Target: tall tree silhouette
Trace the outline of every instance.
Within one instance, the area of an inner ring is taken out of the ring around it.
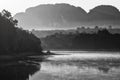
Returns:
[[[6,54],[10,53],[14,54],[12,53],[25,52],[32,52],[30,51],[35,52],[41,52],[42,50],[41,46],[41,42],[40,39],[39,39],[33,35],[33,34],[28,31],[20,29],[21,28],[16,27],[18,22],[17,20],[13,19],[13,17],[12,17],[10,12],[6,10],[3,10],[0,14],[0,54]]]

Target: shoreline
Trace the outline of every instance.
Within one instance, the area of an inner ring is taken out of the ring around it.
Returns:
[[[84,50],[76,49],[72,50],[66,49],[49,49],[51,52],[54,51],[75,51],[88,52],[120,52],[120,50]],[[45,50],[42,51],[47,51],[47,49]]]

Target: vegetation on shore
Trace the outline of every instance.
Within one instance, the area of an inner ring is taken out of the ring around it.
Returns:
[[[62,49],[67,50],[88,50],[93,51],[91,50],[96,51],[120,51],[120,34],[116,34],[118,33],[114,34],[110,33],[107,29],[101,29],[96,32],[92,33],[81,32],[83,33],[81,33],[76,31],[76,33],[71,33],[65,34],[61,32],[62,33],[58,33],[45,37],[46,38],[41,38],[43,48],[45,49],[64,50]]]
[[[21,56],[28,55],[29,55],[28,52],[37,53],[42,54],[41,42],[39,38],[38,38],[28,31],[17,27],[17,25],[18,21],[14,19],[13,18],[11,15],[11,13],[6,10],[2,10],[4,11],[0,12],[0,56],[6,55],[9,56],[18,56],[23,55]],[[24,53],[26,54],[21,54]]]

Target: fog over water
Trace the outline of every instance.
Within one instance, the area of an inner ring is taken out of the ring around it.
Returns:
[[[119,52],[96,52],[78,51],[54,51],[52,52],[64,54],[66,55],[55,55],[50,57],[45,61],[41,63],[41,69],[36,73],[30,77],[30,80],[62,80],[94,80],[119,80],[120,78],[120,63],[119,58],[120,60],[120,56]]]

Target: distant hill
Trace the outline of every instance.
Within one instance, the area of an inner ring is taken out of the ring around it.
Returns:
[[[95,25],[95,24],[98,25],[113,25],[119,27],[120,23],[119,24],[120,18],[120,13],[118,9],[112,6],[106,5],[100,5],[102,6],[98,6],[94,8],[91,10],[90,11],[88,14],[88,21],[91,21],[88,23]]]
[[[66,4],[46,4],[44,5],[39,5],[35,7],[28,8],[25,12],[18,13],[13,17],[16,18],[19,22],[18,26],[23,26],[23,28],[28,29],[34,29],[32,28],[41,29],[63,29],[74,28],[80,26],[88,26],[92,27],[96,25],[101,26],[107,26],[111,25],[115,27],[119,27],[120,23],[120,13],[118,9],[112,6],[108,5],[101,5],[94,8],[90,10],[90,12],[88,13],[80,7],[76,7],[72,5]]]

